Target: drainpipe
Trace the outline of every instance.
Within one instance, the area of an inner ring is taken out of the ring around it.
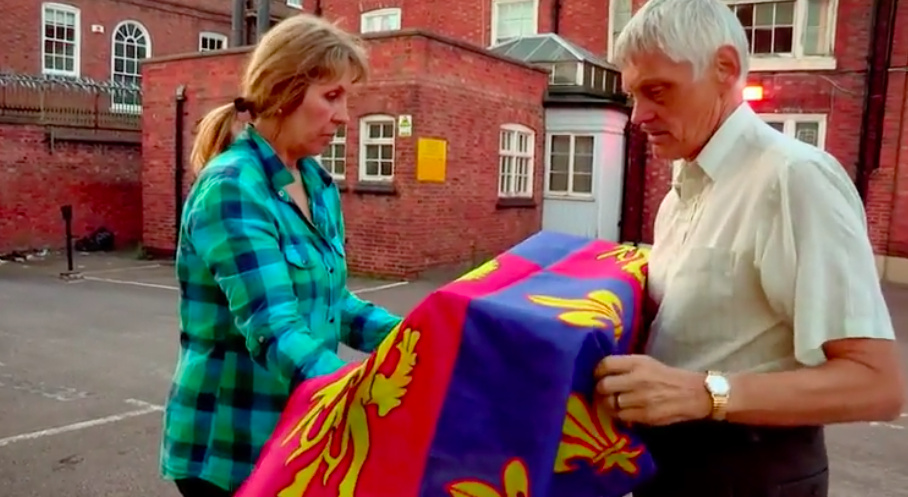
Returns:
[[[901,162],[902,154],[902,147],[897,146],[895,150],[895,157],[894,162],[896,169],[894,175],[894,183],[892,187],[890,199],[890,211],[894,213],[901,185],[901,176],[898,170],[898,166]],[[892,258],[889,256],[892,239],[893,225],[896,218],[890,214],[889,222],[887,228],[885,241],[883,247],[883,253],[884,259],[882,271],[882,277],[885,281],[888,277],[889,264]],[[899,120],[896,135],[898,137],[904,136],[905,126],[906,122],[905,115],[906,106],[908,106],[908,77],[905,77],[901,93],[902,97],[901,103],[898,109]],[[908,70],[905,67],[901,70]]]
[[[627,217],[627,206],[629,205],[628,192],[628,174],[630,170],[630,151],[632,123],[628,118],[624,131],[624,149],[622,169],[622,176],[623,180],[619,224],[618,222],[619,232],[619,238],[618,242],[635,241],[628,235],[626,227]]]
[[[317,16],[322,16],[322,1],[320,0],[316,0],[316,1],[314,9],[314,15]]]
[[[246,4],[245,0],[234,0],[232,10],[232,41],[231,45],[234,47],[238,47],[246,45],[245,28],[245,14]]]
[[[888,70],[891,64],[897,6],[897,0],[875,0],[871,31],[872,35],[868,58],[868,66],[859,145],[859,155],[856,174],[856,186],[862,199],[866,204],[871,174],[879,167],[882,143],[886,101],[888,88]]]
[[[183,196],[184,168],[184,108],[186,99],[185,92],[186,89],[185,85],[180,85],[177,89],[175,97],[175,104],[174,145],[175,150],[174,185],[174,200],[175,204],[174,219],[175,231],[174,248],[177,249],[179,241],[184,199]]]
[[[270,28],[270,8],[271,0],[258,0],[256,19],[256,30],[257,32],[256,41],[260,41],[265,34]]]
[[[559,34],[560,30],[560,21],[561,15],[560,15],[562,4],[562,0],[554,0],[551,13],[551,32],[555,34]]]
[[[648,153],[648,149],[649,143],[647,137],[640,137],[641,139],[637,140],[637,161],[639,165],[637,169],[638,173],[638,184],[641,185],[640,190],[637,196],[638,224],[636,234],[636,239],[638,243],[642,243],[644,230],[645,218],[644,213],[646,196]]]

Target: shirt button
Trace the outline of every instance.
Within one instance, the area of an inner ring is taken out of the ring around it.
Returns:
[[[265,342],[265,337],[263,336],[259,336],[258,338],[258,342],[261,344]]]
[[[330,318],[329,321],[329,323],[334,323],[335,319],[334,318]]]
[[[285,198],[286,195],[284,191],[280,191],[279,193],[279,197],[284,198]]]

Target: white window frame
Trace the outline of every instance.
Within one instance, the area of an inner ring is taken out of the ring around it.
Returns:
[[[608,38],[608,60],[612,61],[614,57],[614,48],[617,37],[615,33],[617,26],[614,24],[617,17],[616,9],[620,3],[626,3],[632,17],[633,13],[633,0],[610,0],[609,3]]]
[[[332,157],[332,159],[336,161],[338,160],[342,162],[344,166],[344,173],[338,174],[332,169],[331,171],[325,167],[323,160],[324,160],[323,153],[314,157],[324,169],[336,180],[344,180],[346,176],[347,166],[347,159],[346,161],[347,152],[346,145],[347,127],[343,126],[338,129],[328,146],[326,150],[330,149],[335,145],[344,145],[345,152],[343,157]],[[339,130],[344,130],[343,136],[338,136]]]
[[[285,4],[289,7],[294,8],[302,10],[303,6],[302,5],[302,0],[286,0]]]
[[[498,151],[497,185],[498,185],[498,198],[533,198],[534,194],[535,156],[536,151],[534,130],[524,125],[510,123],[501,126],[497,137]],[[510,179],[510,189],[505,190],[502,181],[502,161],[504,157],[523,158],[528,158],[526,191],[516,191],[515,187],[517,176],[516,160],[508,175]],[[528,138],[527,148],[528,152],[522,153],[516,150],[517,136],[524,133]],[[501,133],[513,133],[511,142],[514,146],[512,150],[502,148],[501,139]]]
[[[210,50],[205,50],[204,46],[204,42],[206,39],[211,40],[215,40],[223,44],[221,49],[225,49],[229,47],[229,40],[228,36],[221,33],[207,31],[203,31],[199,33],[199,52],[212,51]]]
[[[367,30],[368,24],[372,19],[387,17],[391,17],[396,23],[394,27],[387,31],[396,31],[401,29],[402,21],[402,10],[399,8],[382,8],[361,13],[361,25],[360,29],[361,33],[366,33],[383,32],[380,30]]]
[[[360,121],[359,148],[359,180],[369,182],[389,182],[393,181],[396,167],[396,120],[392,115],[375,114],[362,117]],[[366,149],[368,145],[391,145],[392,160],[391,175],[382,175],[380,166],[377,174],[367,174],[367,156]],[[368,127],[373,124],[391,124],[392,136],[389,138],[369,138],[368,133]]]
[[[749,59],[751,72],[774,71],[793,71],[834,70],[837,66],[835,55],[835,41],[836,25],[839,0],[827,0],[826,27],[825,25],[826,37],[825,43],[829,51],[827,55],[812,56],[804,55],[804,49],[802,41],[807,19],[807,0],[795,0],[793,42],[793,54],[751,55]],[[724,0],[727,5],[755,3],[774,3],[782,0]]]
[[[40,62],[42,69],[42,74],[75,77],[79,77],[81,73],[81,10],[75,6],[59,3],[47,2],[42,4],[41,15],[40,35],[41,45],[41,57]],[[45,34],[48,10],[57,11],[74,14],[74,29],[75,37],[73,43],[73,70],[71,71],[52,69],[47,68],[45,64],[45,45],[47,40]]]
[[[766,114],[759,114],[759,116],[764,122],[771,123],[783,123],[783,133],[790,137],[795,138],[795,128],[797,123],[819,123],[818,132],[817,147],[822,150],[825,150],[825,145],[827,129],[827,122],[828,118],[827,114],[779,114],[770,113]]]
[[[523,3],[529,1],[533,4],[533,34],[539,34],[539,0],[491,0],[491,15],[490,38],[489,46],[493,46],[497,45],[498,32],[499,10],[502,5],[514,3]]]
[[[137,69],[142,60],[151,58],[153,56],[152,43],[152,39],[149,31],[144,24],[136,20],[128,19],[117,24],[110,34],[110,45],[111,49],[110,56],[110,69],[111,79],[113,82],[115,73],[116,49],[115,50],[117,32],[124,26],[131,24],[136,26],[144,35],[147,41],[146,56],[144,59],[137,59]],[[137,105],[116,103],[112,97],[111,111],[115,112],[128,113],[141,113],[142,109],[142,105]],[[137,75],[141,83],[141,71],[139,70]]]
[[[545,160],[545,177],[544,181],[545,189],[545,196],[563,199],[573,199],[588,200],[593,199],[597,189],[595,182],[596,173],[595,169],[596,165],[596,152],[599,146],[599,141],[598,137],[595,133],[587,132],[553,132],[546,135]],[[575,173],[574,167],[576,140],[579,137],[588,137],[593,139],[592,151],[591,192],[575,192],[573,187]],[[555,191],[551,190],[550,180],[551,176],[553,141],[555,136],[570,136],[569,154],[568,181],[568,187],[567,191]]]

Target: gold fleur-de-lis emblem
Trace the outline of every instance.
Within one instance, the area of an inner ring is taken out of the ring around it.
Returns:
[[[324,468],[323,484],[338,468],[345,468],[336,493],[337,497],[353,497],[358,479],[368,455],[371,441],[366,406],[375,404],[378,417],[383,417],[401,405],[402,399],[412,378],[412,372],[416,364],[416,346],[421,333],[410,328],[402,329],[400,323],[379,346],[373,355],[361,365],[317,391],[312,398],[314,404],[280,444],[285,445],[295,441],[295,448],[286,461],[287,465],[299,457],[306,457],[309,463],[296,474],[293,482],[279,493],[277,497],[297,497],[303,495],[320,469]],[[387,360],[392,347],[398,349],[399,357],[389,377],[378,372]]]
[[[564,423],[561,442],[556,457],[555,472],[560,473],[575,471],[573,463],[579,460],[585,461],[598,472],[602,473],[616,467],[630,474],[636,474],[639,468],[635,459],[643,453],[643,448],[630,449],[630,440],[627,436],[616,433],[614,422],[599,405],[596,409],[588,405],[579,394],[574,393],[568,398],[567,411]]]
[[[486,262],[461,276],[456,281],[472,281],[479,280],[489,275],[500,267],[500,263],[495,258]]]
[[[524,463],[519,459],[515,458],[506,463],[502,476],[502,489],[497,488],[493,485],[477,479],[464,479],[454,481],[446,485],[446,489],[451,497],[531,497],[529,493],[529,480],[528,471]]]
[[[566,310],[558,315],[560,320],[574,326],[604,328],[612,327],[615,339],[619,340],[623,332],[623,325],[621,317],[623,310],[623,305],[619,297],[613,292],[606,290],[596,290],[589,293],[585,298],[573,299],[542,295],[529,295],[529,300],[536,304]]]
[[[643,267],[647,264],[650,251],[648,248],[631,246],[631,245],[622,244],[597,256],[596,260],[601,260],[613,258],[622,270],[631,274],[640,284],[644,284],[645,276],[643,273]]]

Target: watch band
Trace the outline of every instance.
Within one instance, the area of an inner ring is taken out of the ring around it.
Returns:
[[[711,406],[710,419],[717,421],[724,421],[726,417],[727,406],[729,397],[728,384],[727,380],[721,373],[714,371],[707,371],[706,387],[711,399]],[[725,386],[724,391],[717,391],[717,389],[711,387],[712,379],[720,379]]]

